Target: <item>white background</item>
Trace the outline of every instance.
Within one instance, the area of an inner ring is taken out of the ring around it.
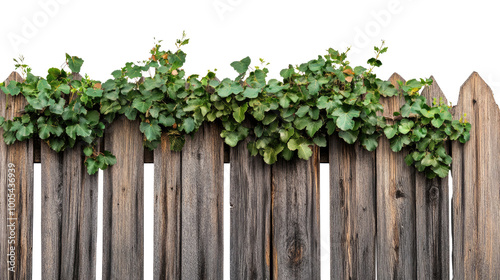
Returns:
[[[104,81],[111,77],[110,73],[128,62],[146,59],[154,42],[154,38],[164,40],[164,48],[174,48],[174,42],[185,30],[191,40],[184,50],[188,55],[184,68],[188,74],[205,74],[207,70],[217,68],[217,76],[234,78],[235,74],[229,64],[246,56],[252,57],[252,66],[258,65],[258,58],[268,60],[271,78],[277,78],[280,70],[290,64],[298,64],[313,59],[330,47],[343,50],[348,46],[352,47],[348,57],[353,66],[362,65],[373,55],[373,46],[385,40],[389,50],[381,59],[384,65],[375,72],[385,80],[395,71],[407,79],[434,76],[448,99],[456,105],[461,85],[473,71],[477,71],[496,93],[500,92],[500,43],[498,30],[500,26],[499,5],[494,1],[438,1],[416,0],[341,1],[247,0],[165,1],[119,1],[19,0],[2,3],[2,15],[0,19],[0,79],[5,79],[14,69],[12,59],[22,53],[36,75],[45,75],[48,68],[61,66],[67,53],[85,58],[82,73],[88,73],[91,78]],[[153,197],[152,166],[147,164],[145,187],[145,257],[145,279],[152,279],[152,202]],[[322,276],[329,280],[328,205],[327,170],[322,166]],[[37,165],[35,206],[34,267],[34,279],[40,279],[40,173]],[[228,205],[227,179],[224,205]],[[100,271],[100,246],[98,252],[98,276]],[[227,265],[227,237],[225,260]],[[225,235],[229,228],[226,222]],[[225,276],[229,270],[225,265]]]

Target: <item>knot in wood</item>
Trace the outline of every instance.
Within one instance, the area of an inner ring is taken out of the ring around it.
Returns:
[[[395,198],[404,198],[405,196],[404,192],[400,190],[396,190],[395,196],[397,197]]]
[[[295,238],[291,240],[290,241],[287,250],[288,255],[289,263],[292,267],[296,267],[300,265],[302,263],[304,252],[304,246],[303,241],[299,238]]]
[[[435,187],[437,186],[432,186],[429,190],[429,199],[430,201],[434,201],[438,199],[439,197],[439,188]]]

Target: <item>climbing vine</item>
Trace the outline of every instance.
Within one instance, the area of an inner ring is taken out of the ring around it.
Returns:
[[[406,146],[409,153],[404,160],[430,178],[447,176],[452,161],[444,146],[446,140],[468,141],[471,126],[464,117],[453,121],[449,106],[440,100],[434,100],[432,106],[427,105],[425,97],[419,94],[422,88],[431,85],[431,79],[411,80],[399,83],[399,91],[389,82],[378,79],[372,70],[382,65],[379,56],[387,51],[387,46],[375,47],[375,57],[367,61],[367,68],[360,66],[352,67],[346,59],[348,53],[329,49],[326,54],[299,65],[291,65],[280,72],[281,79],[268,79],[267,65],[261,58],[261,65],[251,68],[251,59],[247,57],[230,64],[236,72],[236,78],[217,79],[215,73],[210,70],[205,76],[193,75],[187,76],[183,68],[187,55],[180,49],[190,41],[184,35],[176,43],[176,51],[162,50],[159,40],[152,49],[149,58],[139,63],[126,63],[124,67],[112,72],[112,78],[103,83],[86,76],[77,78],[84,61],[80,58],[66,54],[66,64],[71,72],[52,67],[45,78],[33,75],[22,59],[16,61],[16,68],[21,68],[26,80],[21,83],[13,81],[0,87],[4,93],[14,96],[21,94],[28,100],[21,116],[8,121],[0,116],[0,125],[3,129],[4,141],[8,144],[36,137],[45,142],[56,152],[71,148],[78,142],[84,142],[85,164],[90,175],[116,163],[116,158],[108,151],[99,152],[96,147],[97,140],[117,117],[124,115],[130,120],[140,120],[140,130],[144,135],[144,145],[150,149],[157,148],[163,132],[169,135],[172,150],[181,151],[186,135],[193,135],[204,122],[220,120],[223,127],[221,135],[227,145],[233,147],[249,136],[253,136],[247,147],[252,155],[261,155],[266,163],[273,164],[280,157],[288,160],[296,156],[308,160],[312,154],[311,145],[326,147],[328,136],[335,134],[351,145],[358,143],[371,152],[378,147],[379,137],[383,135],[389,139],[392,151],[399,152]],[[381,97],[399,98],[403,96],[406,102],[394,116],[384,118]]]

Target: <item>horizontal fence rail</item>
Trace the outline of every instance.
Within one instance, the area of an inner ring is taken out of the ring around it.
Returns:
[[[456,120],[465,112],[472,125],[470,141],[465,144],[454,142],[446,147],[452,154],[453,199],[450,212],[448,178],[429,179],[404,163],[405,153],[392,153],[387,139],[381,136],[377,152],[368,152],[358,145],[349,145],[336,136],[331,136],[326,148],[314,148],[311,160],[280,160],[272,166],[265,164],[261,157],[251,157],[246,147],[250,138],[233,148],[225,146],[217,123],[205,123],[192,138],[187,138],[182,152],[170,151],[169,135],[163,135],[160,146],[154,151],[144,150],[138,122],[132,122],[123,117],[116,119],[97,146],[116,155],[118,163],[103,172],[103,224],[98,226],[98,174],[87,175],[81,144],[58,155],[38,139],[6,145],[0,132],[0,261],[0,279],[32,279],[33,207],[34,163],[41,163],[42,279],[96,279],[96,257],[102,253],[102,279],[144,279],[144,163],[154,163],[154,279],[223,279],[223,238],[229,238],[230,279],[320,279],[321,239],[330,239],[330,264],[326,264],[332,279],[390,279],[482,279],[497,279],[500,275],[500,166],[497,162],[500,152],[500,112],[489,87],[475,71],[461,87],[458,104],[452,111]],[[26,101],[20,96],[12,97],[0,92],[0,113],[6,120],[18,116]],[[320,195],[330,198],[330,236],[320,236]],[[230,162],[230,205],[223,204],[224,162]],[[329,193],[320,193],[320,162],[329,163]],[[435,80],[433,84],[422,91],[430,104],[433,98],[447,100]],[[399,109],[404,99],[388,98],[381,101],[387,117]],[[103,251],[97,252],[97,228],[103,226]],[[223,210],[230,208],[230,225],[223,224]],[[13,72],[5,82],[22,81],[21,75]],[[403,78],[394,73],[389,79],[396,87]],[[224,227],[230,227],[230,236],[224,236]],[[453,243],[450,243],[450,214]],[[450,265],[450,250],[452,254],[453,276]]]

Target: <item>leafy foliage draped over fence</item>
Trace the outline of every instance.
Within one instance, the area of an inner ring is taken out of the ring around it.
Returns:
[[[230,64],[239,75],[234,79],[226,78],[220,81],[211,70],[203,77],[196,75],[187,76],[182,67],[187,56],[180,48],[190,41],[184,37],[177,41],[177,51],[163,51],[159,41],[150,52],[152,57],[140,63],[129,63],[112,73],[113,78],[101,83],[86,76],[75,80],[75,74],[80,72],[84,59],[66,54],[66,62],[72,74],[63,69],[51,68],[45,78],[35,76],[27,66],[18,63],[26,75],[24,83],[11,82],[1,87],[2,91],[13,96],[22,94],[28,103],[22,116],[9,120],[0,119],[6,144],[10,144],[37,136],[58,152],[72,147],[78,142],[85,142],[86,165],[89,175],[116,163],[116,159],[109,151],[97,152],[96,139],[103,136],[105,128],[121,114],[132,120],[140,119],[140,129],[144,136],[144,145],[153,150],[160,142],[162,133],[169,134],[172,150],[182,150],[186,135],[193,135],[204,122],[220,120],[224,128],[221,135],[231,148],[251,134],[255,140],[248,143],[250,155],[262,155],[266,163],[273,164],[279,156],[288,160],[297,155],[300,159],[310,159],[312,152],[311,145],[326,146],[328,136],[335,133],[349,144],[360,143],[366,150],[373,151],[378,147],[378,139],[383,133],[390,141],[391,149],[397,153],[404,147],[411,148],[405,162],[415,167],[429,178],[447,176],[452,161],[444,146],[445,140],[458,140],[464,144],[469,138],[470,125],[464,118],[453,120],[448,105],[439,100],[434,100],[433,106],[428,106],[419,91],[433,82],[429,79],[413,79],[399,85],[399,91],[389,82],[377,78],[372,69],[382,65],[379,56],[388,50],[384,45],[374,48],[376,56],[368,60],[369,69],[360,66],[352,67],[346,59],[347,50],[344,54],[330,48],[327,54],[296,66],[291,65],[280,72],[282,80],[267,79],[268,69],[263,65],[250,68],[251,61],[248,57]],[[404,98],[406,102],[394,116],[383,116],[382,97]]]

